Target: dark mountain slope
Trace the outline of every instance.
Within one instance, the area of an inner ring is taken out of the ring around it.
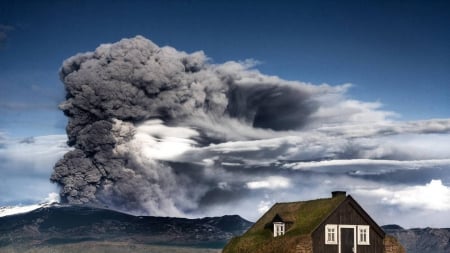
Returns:
[[[407,253],[450,253],[450,228],[443,228],[439,229],[433,228],[424,228],[404,229],[397,225],[387,225],[382,227],[386,233],[391,235],[397,238],[402,244],[405,248]]]
[[[85,241],[122,241],[149,244],[161,244],[221,247],[232,237],[243,233],[252,223],[243,219],[237,215],[197,219],[174,218],[166,217],[134,216],[110,210],[81,206],[67,206],[53,205],[53,206],[37,209],[28,213],[0,217],[0,247],[12,244],[56,244]]]

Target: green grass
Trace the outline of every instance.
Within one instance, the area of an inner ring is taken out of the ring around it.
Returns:
[[[303,203],[303,204],[297,213],[296,221],[291,229],[287,231],[287,235],[301,235],[310,234],[327,216],[329,214],[346,198],[344,197],[337,197],[330,199],[320,199],[311,201],[307,201]]]

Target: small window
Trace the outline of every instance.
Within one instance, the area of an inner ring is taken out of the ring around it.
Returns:
[[[275,222],[273,223],[274,227],[274,237],[281,236],[285,234],[285,223],[283,222]]]
[[[325,244],[337,244],[337,225],[333,225],[329,224],[325,226]]]
[[[362,226],[358,226],[358,244],[361,245],[369,245],[370,243],[369,235],[370,229],[370,227],[366,225],[360,225]]]

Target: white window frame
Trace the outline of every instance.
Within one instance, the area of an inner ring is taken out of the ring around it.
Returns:
[[[357,235],[358,241],[358,245],[370,245],[370,226],[368,225],[358,225],[357,229],[358,233],[358,237]]]
[[[273,233],[274,237],[281,236],[285,234],[285,223],[283,222],[273,222],[273,227],[274,225],[273,230],[274,230]]]
[[[327,224],[325,227],[325,244],[337,245],[338,243],[338,225],[334,224]]]

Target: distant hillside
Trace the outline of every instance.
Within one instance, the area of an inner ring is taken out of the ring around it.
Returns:
[[[397,238],[402,244],[405,248],[407,253],[450,253],[450,228],[444,228],[440,229],[432,228],[424,228],[404,229],[397,225],[387,225],[382,227],[386,233],[391,235]]]
[[[109,210],[80,206],[67,206],[53,205],[46,207],[39,208],[30,212],[8,216],[0,217],[0,247],[8,247],[18,245],[26,245],[30,246],[37,245],[57,245],[82,242],[96,242],[100,241],[123,242],[138,244],[171,245],[207,248],[222,248],[231,237],[242,234],[252,223],[236,215],[209,218],[195,219],[142,216],[134,216]]]

